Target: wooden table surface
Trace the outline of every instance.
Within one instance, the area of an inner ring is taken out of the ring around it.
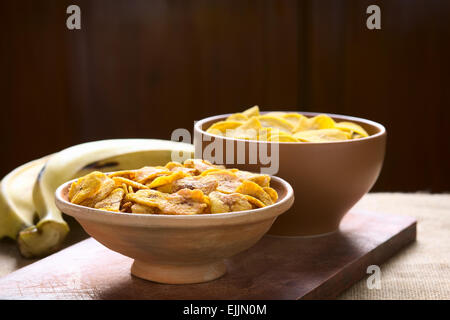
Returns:
[[[227,261],[228,273],[220,279],[206,283],[189,285],[163,285],[139,279],[131,276],[129,270],[132,260],[106,248],[91,238],[74,245],[57,253],[18,270],[0,279],[0,298],[7,299],[290,299],[333,298],[366,275],[366,270],[369,265],[379,265],[414,240],[416,235],[416,227],[414,218],[363,211],[346,214],[340,232],[327,236],[306,238],[265,236],[256,246]]]

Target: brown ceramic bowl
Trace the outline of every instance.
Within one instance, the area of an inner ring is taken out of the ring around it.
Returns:
[[[230,114],[206,118],[197,122],[194,128],[194,141],[196,158],[203,158],[217,164],[224,163],[228,166],[259,173],[261,168],[267,167],[254,150],[259,150],[263,146],[279,155],[278,172],[272,173],[288,181],[293,187],[296,199],[292,208],[276,221],[270,230],[269,234],[292,236],[304,236],[326,234],[338,230],[340,222],[345,214],[354,206],[359,199],[369,191],[377,179],[382,167],[385,151],[386,131],[383,125],[372,121],[354,117],[331,114],[327,115],[338,121],[351,121],[361,125],[371,136],[362,139],[321,143],[270,142],[242,140],[210,134],[205,131],[212,124],[218,121],[225,120]],[[208,156],[213,145],[223,147],[223,154],[215,152],[212,156]],[[239,164],[237,155],[245,152],[246,162]],[[251,151],[257,160],[253,165],[247,162]],[[299,112],[309,117],[317,115],[319,113]]]
[[[56,190],[56,205],[64,213],[73,217],[80,223],[87,233],[104,245],[112,250],[134,259],[130,272],[137,277],[162,283],[175,284],[197,283],[213,280],[223,275],[226,271],[224,260],[253,246],[269,229],[277,217],[290,208],[294,200],[292,188],[287,182],[277,177],[272,177],[271,186],[278,191],[279,199],[275,204],[262,208],[239,212],[215,214],[189,215],[173,215],[116,213],[72,204],[68,200],[68,190],[73,180],[62,185]]]

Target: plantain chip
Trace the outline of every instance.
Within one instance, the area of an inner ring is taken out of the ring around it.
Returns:
[[[257,208],[261,208],[266,206],[265,204],[258,199],[252,196],[248,195],[244,195],[247,200],[253,205]]]
[[[257,105],[254,106],[246,110],[241,114],[245,115],[248,118],[255,117],[253,116],[258,116],[260,115],[259,108]]]
[[[124,188],[116,188],[104,199],[99,202],[95,203],[95,208],[110,211],[114,211],[119,212],[120,210],[121,203],[124,197],[125,193],[123,189]]]
[[[216,168],[220,169],[224,169],[224,166],[220,165],[215,165],[210,162],[206,160],[198,159],[188,159],[184,161],[184,166],[187,168],[195,169],[194,175],[195,174],[200,174],[205,171],[209,169],[216,169]]]
[[[225,193],[234,193],[237,187],[241,185],[242,181],[234,172],[224,169],[223,170],[210,172],[204,177],[211,177],[216,180],[218,184],[216,190]]]
[[[252,209],[252,205],[247,199],[244,195],[238,193],[226,194],[218,191],[214,191],[209,194],[210,203],[211,209],[211,213],[221,213],[230,212],[243,211]]]
[[[152,167],[146,166],[138,170],[135,170],[135,176],[133,180],[134,180],[139,183],[144,184],[150,182],[157,177],[161,175],[170,174],[170,169],[169,169],[165,167]]]
[[[162,186],[171,183],[176,180],[190,175],[183,171],[174,171],[176,172],[172,172],[170,175],[162,176],[158,177],[154,180],[148,185],[148,188],[154,188]]]
[[[225,121],[220,121],[215,123],[210,127],[208,128],[206,132],[214,134],[218,134],[217,133],[218,130],[221,134],[224,134],[226,131],[231,129],[235,129],[243,124],[243,122],[239,121],[231,121],[227,120]]]
[[[278,199],[278,195],[275,189],[274,189],[270,187],[263,187],[263,189],[271,198],[273,203],[275,203]]]
[[[313,130],[301,131],[294,134],[294,137],[301,141],[306,142],[328,142],[346,140],[350,139],[350,134],[346,132],[342,131],[338,129],[324,129],[320,130]]]
[[[93,207],[96,203],[104,199],[115,187],[115,182],[105,174],[97,171],[94,171],[89,174],[78,179],[73,183],[71,185],[69,191],[69,201],[72,203],[81,205],[89,207]]]
[[[248,118],[248,117],[242,113],[235,113],[227,117],[226,121],[237,121],[244,122],[249,119]]]
[[[255,118],[259,120],[260,124],[264,127],[269,127],[277,129],[284,132],[289,133],[294,129],[294,125],[288,121],[280,117],[277,117],[268,115],[265,115]]]
[[[282,116],[282,118],[290,122],[294,127],[294,128],[298,125],[301,120],[301,119],[306,118],[306,117],[298,113],[287,113]]]
[[[240,170],[235,172],[236,176],[242,180],[248,180],[257,183],[259,186],[264,187],[269,187],[270,181],[270,176],[265,174],[259,174],[253,173],[246,171],[242,171]]]
[[[358,134],[361,137],[367,137],[368,135],[368,133],[359,125],[355,123],[343,121],[336,124],[335,127],[344,131]]]
[[[236,192],[255,197],[256,198],[266,205],[271,205],[273,202],[269,194],[262,189],[259,185],[251,181],[245,180],[242,183],[235,191]]]
[[[147,189],[149,188],[145,185],[140,183],[126,178],[120,177],[113,177],[112,179],[115,183],[117,187],[123,186],[121,185],[124,184],[128,186],[130,186],[135,189]]]
[[[278,142],[300,142],[294,136],[287,134],[280,134],[276,135],[271,135],[270,139],[267,141]]]

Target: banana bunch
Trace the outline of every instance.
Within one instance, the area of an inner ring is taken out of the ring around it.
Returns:
[[[163,165],[172,160],[172,153],[184,153],[188,159],[193,156],[193,145],[165,140],[143,139],[114,139],[85,143],[68,148],[51,155],[25,164],[17,168],[4,177],[0,183],[0,238],[9,237],[16,240],[21,254],[26,257],[37,257],[46,255],[58,250],[69,230],[68,225],[54,203],[54,193],[58,186],[67,181],[84,175],[95,170],[104,172],[128,169],[135,169],[148,165],[152,166]]]

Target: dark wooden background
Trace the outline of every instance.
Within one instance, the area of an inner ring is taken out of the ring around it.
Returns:
[[[384,168],[374,191],[450,191],[449,157],[450,81],[450,2],[435,0],[344,1],[252,0],[117,0],[113,1],[5,0],[0,3],[1,70],[0,89],[1,118],[0,123],[1,148],[0,175],[27,161],[81,142],[110,138],[136,137],[169,139],[173,129],[182,127],[191,129],[194,121],[211,115],[238,111],[257,103],[265,110],[300,110],[348,114],[367,118],[383,123],[388,129],[388,146]],[[70,31],[65,27],[66,7],[77,3],[82,9],[82,30]],[[371,31],[366,28],[366,7],[371,4],[379,4],[382,11],[382,30]]]

